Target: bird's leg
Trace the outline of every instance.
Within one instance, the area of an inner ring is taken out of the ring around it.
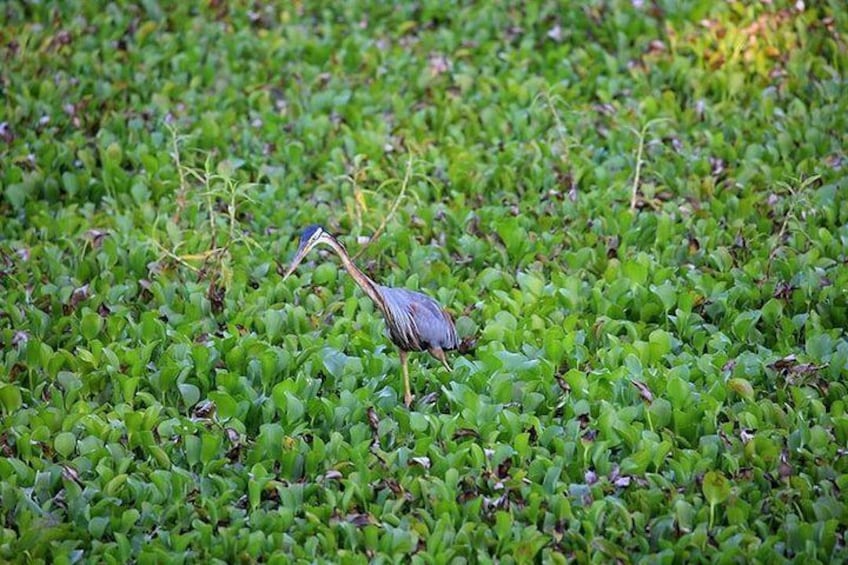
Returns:
[[[408,369],[408,352],[400,349],[400,357],[402,368],[404,387],[404,401],[407,408],[411,406],[413,399],[410,388]]]
[[[432,356],[439,360],[448,372],[452,372],[452,369],[449,364],[447,360],[446,355],[443,349],[439,348],[430,348],[429,351]]]

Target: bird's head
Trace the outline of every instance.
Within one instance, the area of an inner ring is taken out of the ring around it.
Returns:
[[[301,234],[298,248],[283,278],[283,280],[290,276],[313,247],[320,243],[332,243],[334,240],[333,236],[320,225],[314,224],[306,227]]]

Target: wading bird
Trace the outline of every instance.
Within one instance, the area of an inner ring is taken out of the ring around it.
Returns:
[[[407,407],[411,405],[413,398],[410,389],[408,370],[408,353],[412,351],[427,351],[441,363],[450,373],[451,369],[444,351],[457,349],[459,344],[453,320],[447,312],[433,299],[423,294],[402,288],[391,288],[377,284],[367,276],[355,265],[343,246],[336,238],[319,225],[309,225],[302,233],[297,251],[283,279],[290,276],[313,247],[323,243],[333,249],[341,259],[342,264],[358,285],[375,304],[384,316],[390,338],[399,349],[404,383],[404,400]]]

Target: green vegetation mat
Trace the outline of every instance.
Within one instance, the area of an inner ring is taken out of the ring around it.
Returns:
[[[456,5],[426,0],[394,7],[375,2],[64,2],[10,0],[0,10],[0,561],[126,563],[340,561],[411,562],[836,562],[848,560],[845,533],[848,522],[848,290],[848,49],[848,11],[841,1],[592,0],[588,2]],[[422,290],[445,305],[477,350],[451,355],[452,375],[426,354],[410,355],[414,405],[404,408],[399,360],[379,313],[330,254],[317,251],[284,283],[279,273],[295,250],[299,230],[317,221],[339,236],[365,271],[383,284]]]

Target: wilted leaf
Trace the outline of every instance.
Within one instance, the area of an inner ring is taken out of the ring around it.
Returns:
[[[196,405],[194,409],[193,414],[194,418],[200,419],[204,419],[211,418],[215,413],[216,406],[212,401],[208,400],[204,400]],[[189,394],[193,394],[193,391],[189,390]],[[199,396],[199,390],[198,392],[198,398]]]
[[[434,77],[444,73],[450,70],[452,65],[451,64],[447,57],[441,54],[431,54],[428,60],[430,73]]]
[[[640,395],[645,402],[649,403],[653,402],[654,398],[652,393],[649,388],[645,384],[635,380],[631,378],[630,382],[636,387],[640,394]]]
[[[84,486],[84,484],[80,479],[78,472],[72,466],[65,464],[67,465],[62,465],[62,477],[67,480],[72,481],[76,483],[81,486]]]
[[[376,523],[370,514],[358,513],[351,513],[346,518],[347,522],[357,527],[363,527],[372,524]]]
[[[213,313],[217,314],[222,312],[224,309],[224,301],[226,292],[224,287],[216,282],[214,278],[212,279],[209,284],[207,292],[207,298],[209,299]]]
[[[563,38],[562,27],[558,24],[547,31],[547,37],[556,42],[561,42]]]
[[[110,232],[97,229],[91,229],[87,231],[86,230],[85,235],[89,242],[92,248],[96,249],[100,248],[103,242],[104,238],[108,236]]]
[[[478,432],[472,429],[466,428],[460,428],[454,433],[453,438],[456,440],[464,439],[469,437],[474,438],[478,438],[480,437]]]
[[[373,407],[369,407],[367,410],[368,421],[373,433],[376,434],[379,428],[379,419]]]
[[[323,475],[323,479],[327,481],[332,480],[337,480],[343,478],[342,473],[336,470],[331,469]]]
[[[26,344],[29,340],[30,336],[28,332],[24,331],[15,331],[15,332],[12,338],[12,345],[15,347]]]
[[[431,460],[427,457],[414,457],[410,459],[410,464],[415,464],[420,466],[425,469],[429,469],[431,466]]]
[[[65,313],[68,314],[74,311],[80,303],[90,298],[89,285],[87,284],[73,290],[70,296],[69,302],[65,306]]]
[[[754,390],[750,382],[743,378],[733,378],[728,381],[728,386],[735,392],[747,400],[752,401],[754,398]]]

